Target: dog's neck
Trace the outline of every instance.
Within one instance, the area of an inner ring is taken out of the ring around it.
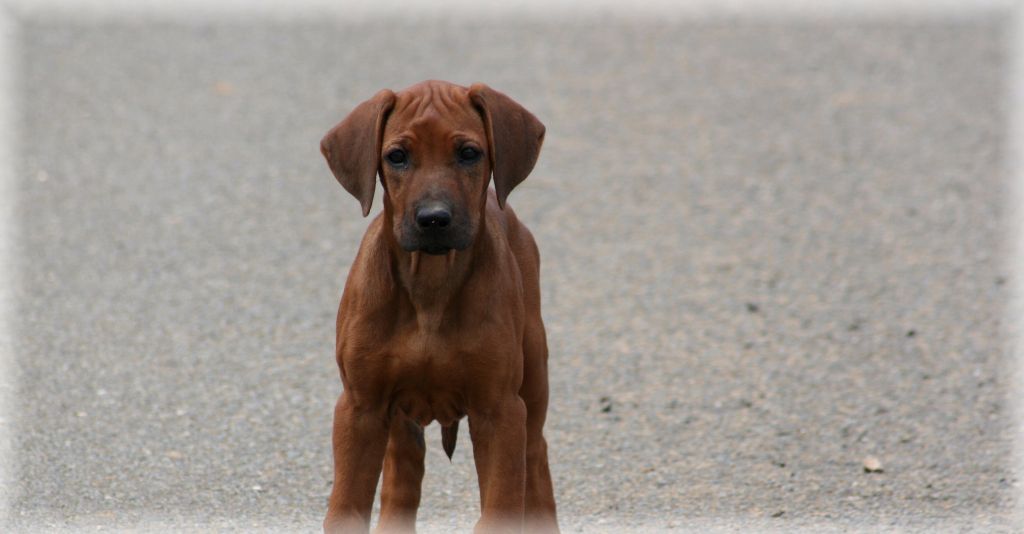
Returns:
[[[452,299],[456,295],[470,270],[472,255],[472,247],[464,251],[450,251],[445,255],[431,255],[421,252],[402,252],[397,259],[399,278],[415,311],[416,320],[420,330],[437,331],[441,327]]]
[[[463,251],[451,250],[445,255],[432,255],[421,252],[408,252],[401,249],[395,239],[391,239],[390,253],[392,265],[414,311],[419,330],[438,332],[449,311],[449,306],[458,294],[473,268],[475,253],[485,240],[485,229],[481,227],[475,243]]]

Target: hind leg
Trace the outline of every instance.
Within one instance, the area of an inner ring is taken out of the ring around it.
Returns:
[[[552,483],[548,464],[546,440],[543,435],[543,427],[545,423],[548,399],[547,348],[543,324],[539,320],[528,329],[524,338],[524,376],[520,394],[526,404],[527,414],[527,436],[526,467],[527,471],[524,532],[557,533],[558,529]]]
[[[380,521],[376,529],[378,533],[399,533],[414,532],[417,510],[420,502],[422,481],[424,473],[425,446],[423,429],[419,424],[408,418],[397,416],[392,418],[383,470],[383,483],[381,495],[381,508]]]

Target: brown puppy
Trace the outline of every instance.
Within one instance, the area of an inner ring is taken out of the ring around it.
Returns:
[[[335,408],[333,435],[335,477],[323,530],[330,532],[367,532],[378,478],[383,470],[379,531],[413,531],[420,497],[425,447],[422,427],[436,420],[441,424],[445,451],[452,455],[460,417],[468,416],[483,512],[475,531],[558,532],[543,429],[548,401],[547,348],[540,306],[538,250],[531,234],[504,202],[510,191],[530,173],[539,154],[546,129],[533,115],[502,93],[478,83],[469,88],[429,80],[397,93],[385,89],[357,107],[322,139],[321,149],[339,183],[360,201],[364,216],[369,213],[378,172],[384,189],[383,212],[371,222],[349,274],[337,318],[336,356],[344,389]],[[494,191],[488,187],[493,172]]]

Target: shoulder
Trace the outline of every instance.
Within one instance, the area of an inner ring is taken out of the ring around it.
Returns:
[[[493,231],[501,234],[500,239],[514,258],[521,270],[535,270],[539,262],[539,252],[533,236],[529,229],[520,221],[511,205],[507,201],[503,209],[499,207],[493,190],[489,190],[486,211],[489,226]]]
[[[395,289],[395,281],[386,241],[386,221],[381,213],[372,220],[365,233],[349,271],[342,298],[342,308],[353,307],[362,308],[378,306],[390,301]]]

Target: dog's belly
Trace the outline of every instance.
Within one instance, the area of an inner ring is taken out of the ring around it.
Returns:
[[[407,388],[394,392],[392,403],[393,415],[403,416],[413,420],[423,427],[436,420],[443,426],[449,426],[465,415],[461,395],[448,391],[428,391],[418,388]]]

